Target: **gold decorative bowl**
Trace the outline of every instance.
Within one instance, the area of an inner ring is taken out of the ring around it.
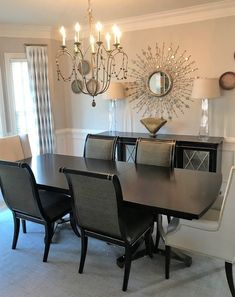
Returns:
[[[146,128],[150,133],[150,135],[154,137],[159,129],[166,123],[167,123],[167,120],[160,118],[154,118],[148,117],[150,118],[145,118],[140,120],[140,121]]]

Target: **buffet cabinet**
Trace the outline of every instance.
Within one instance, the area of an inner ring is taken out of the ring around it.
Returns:
[[[183,168],[187,169],[215,172],[221,172],[221,154],[223,141],[223,137],[213,137],[203,138],[198,136],[186,135],[162,134],[158,134],[153,138],[160,140],[172,140],[176,141],[175,152],[175,162],[174,167],[179,168]],[[138,138],[152,139],[153,137],[146,133],[124,132],[119,132],[117,131],[113,132],[105,131],[107,132],[100,133],[100,135],[113,136],[118,136],[117,151],[117,158],[119,161],[134,162],[135,158],[135,145]]]

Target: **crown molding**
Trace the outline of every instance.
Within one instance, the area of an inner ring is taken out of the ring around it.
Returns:
[[[52,28],[48,26],[42,26],[22,25],[2,24],[0,24],[0,37],[22,38],[35,38],[50,39],[53,37],[52,34]]]
[[[169,26],[188,23],[196,22],[214,19],[232,16],[235,16],[235,0],[225,0],[217,2],[198,5],[181,9],[177,9],[158,13],[154,13],[140,16],[117,20],[112,23],[117,23],[121,28],[123,32],[143,30],[153,28]],[[107,24],[108,27],[111,23]]]
[[[114,23],[118,24],[122,32],[126,32],[143,30],[160,27],[171,26],[176,25],[196,22],[232,16],[235,16],[235,0],[223,0],[217,2],[209,3],[178,9],[155,13],[120,19],[113,20],[112,22],[104,22],[103,25],[107,28],[111,28]],[[68,40],[73,39],[73,32],[68,29]],[[62,39],[59,36],[58,29],[56,33],[54,30],[55,35],[53,35],[55,39]],[[84,37],[88,33],[88,27],[83,27]]]
[[[226,17],[235,16],[235,0],[223,0],[217,2],[204,4],[195,6],[161,12],[126,18],[114,20],[111,22],[104,22],[103,25],[107,28],[111,28],[114,23],[117,23],[121,28],[122,32],[144,30],[153,28],[177,25],[182,24],[202,21]],[[57,27],[43,26],[19,25],[2,24],[0,27],[0,37],[36,38],[43,38],[60,40],[61,38]],[[67,38],[71,41],[74,37],[73,28],[68,28],[68,34]],[[88,35],[88,27],[84,26],[83,29],[84,36]]]

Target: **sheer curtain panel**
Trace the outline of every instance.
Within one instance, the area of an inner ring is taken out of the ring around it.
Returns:
[[[53,119],[52,114],[50,96],[49,86],[48,69],[48,63],[47,46],[33,46],[29,45],[31,46],[26,46],[26,53],[28,64],[29,75],[30,81],[30,87],[34,104],[35,102],[35,109],[37,121],[38,138],[39,142],[39,148],[40,154],[47,153],[53,153],[55,148]]]

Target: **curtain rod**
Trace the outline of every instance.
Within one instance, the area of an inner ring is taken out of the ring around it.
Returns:
[[[25,43],[24,46],[49,46],[46,44],[31,44]]]

